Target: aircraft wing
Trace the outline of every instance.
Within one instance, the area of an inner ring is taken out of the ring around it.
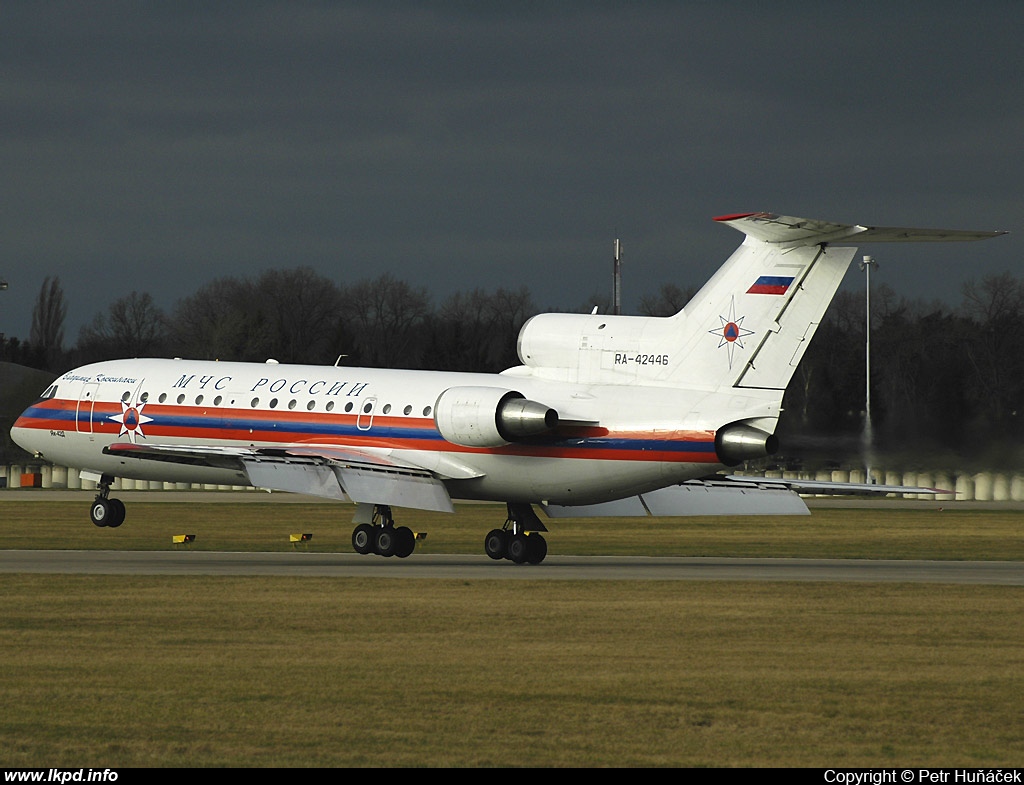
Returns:
[[[450,497],[437,471],[392,455],[345,447],[309,445],[274,448],[221,447],[200,445],[154,445],[115,443],[103,449],[108,454],[139,459],[232,469],[244,473],[249,483],[256,487],[352,501],[448,512],[454,511]],[[468,467],[452,466],[449,475],[454,476],[480,476]]]
[[[799,494],[842,495],[867,494],[939,494],[951,491],[930,488],[807,480],[794,480],[733,475],[692,481],[604,504],[577,506],[542,505],[546,515],[555,518],[597,517],[666,517],[744,515],[807,515],[809,511]]]
[[[732,475],[725,478],[731,481],[742,483],[754,483],[767,488],[782,487],[799,493],[827,495],[841,495],[884,494],[896,493],[901,494],[950,494],[954,491],[932,488],[876,484],[872,483],[849,483],[826,481],[779,478],[765,478],[740,475]]]
[[[541,505],[546,514],[553,518],[600,517],[641,517],[712,516],[735,515],[809,515],[809,510],[797,493],[782,486],[763,487],[751,482],[732,482],[724,480],[691,481],[604,504],[575,506]]]

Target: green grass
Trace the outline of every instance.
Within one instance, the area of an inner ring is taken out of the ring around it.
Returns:
[[[0,672],[0,764],[7,766],[647,766],[1004,766],[1020,762],[1024,749],[1019,723],[1024,692],[1024,626],[1021,589],[879,585],[447,581],[272,578],[165,578],[0,575],[4,667]]]
[[[880,505],[861,509],[815,509],[810,516],[723,517],[547,520],[549,553],[564,555],[670,555],[703,556],[979,560],[1024,560],[1024,512],[955,510],[947,509],[894,509]],[[351,552],[352,504],[281,503],[279,494],[262,503],[128,502],[126,522],[117,529],[98,529],[88,521],[88,497],[71,502],[9,500],[0,495],[0,542],[4,548],[46,548],[158,550],[170,548],[172,534],[197,534],[193,550],[290,550],[289,533],[313,533],[308,550]],[[397,521],[429,536],[416,547],[424,553],[481,553],[485,532],[503,522],[505,511],[502,505],[460,504],[455,515],[396,509]]]
[[[1024,699],[1024,587],[938,585],[639,581],[627,582],[36,575],[0,575],[0,765],[41,767],[212,766],[927,766],[998,767],[1019,764],[1024,751],[1019,712]],[[871,509],[814,511],[810,517],[549,522],[551,553],[979,559],[1021,559],[1021,513]],[[310,550],[349,551],[352,507],[342,504],[129,502],[127,522],[118,530],[95,529],[87,520],[87,502],[0,500],[0,535],[5,548],[170,549],[172,533],[197,533],[197,549],[287,550],[289,532],[314,532]],[[423,552],[481,553],[483,534],[504,517],[500,505],[466,505],[452,516],[399,511],[401,522],[429,532]]]

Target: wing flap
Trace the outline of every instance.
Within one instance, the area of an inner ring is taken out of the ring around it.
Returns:
[[[332,466],[332,471],[350,499],[358,503],[386,504],[401,507],[454,513],[454,508],[447,490],[441,481],[424,472],[417,473],[376,468],[349,466]]]
[[[343,500],[348,499],[330,466],[311,464],[301,464],[279,461],[270,461],[244,460],[243,465],[250,482],[255,487]]]

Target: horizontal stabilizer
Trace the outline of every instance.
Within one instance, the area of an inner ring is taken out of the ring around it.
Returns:
[[[882,227],[844,224],[761,212],[717,217],[715,220],[733,227],[752,238],[766,243],[805,246],[839,242],[851,240],[859,244],[863,242],[943,242],[980,240],[1002,235],[1005,231],[983,231]]]

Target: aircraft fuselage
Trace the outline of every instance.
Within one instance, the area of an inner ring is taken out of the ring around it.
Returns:
[[[383,457],[402,458],[440,475],[453,498],[591,505],[712,473],[721,466],[715,451],[715,428],[727,420],[694,414],[708,394],[692,390],[561,384],[514,374],[481,374],[177,360],[140,359],[103,362],[67,372],[16,421],[13,436],[24,448],[48,460],[109,475],[148,480],[247,485],[250,481],[236,468],[147,460],[102,451],[117,443],[176,446],[200,445],[211,449],[297,447],[355,449]],[[496,446],[464,446],[447,441],[439,431],[435,408],[445,390],[477,387],[510,388],[574,418],[549,433]],[[753,401],[760,412],[752,412],[749,394],[740,402],[743,415],[771,415],[771,403]],[[601,425],[572,424],[590,421]]]

